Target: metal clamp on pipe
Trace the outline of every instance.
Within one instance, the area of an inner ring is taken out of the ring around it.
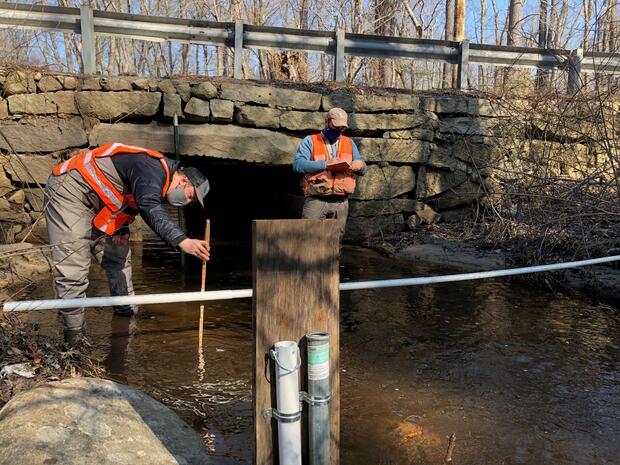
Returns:
[[[293,423],[299,421],[301,418],[302,414],[301,410],[295,413],[288,414],[280,413],[277,409],[270,408],[263,411],[262,415],[265,420],[270,421],[272,418],[276,420],[281,423]]]
[[[300,391],[300,402],[306,402],[309,406],[328,405],[331,400],[331,393],[325,396],[313,396],[304,391]]]

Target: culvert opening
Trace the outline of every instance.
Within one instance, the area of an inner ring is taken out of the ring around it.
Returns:
[[[294,173],[291,165],[285,166],[268,165],[239,161],[217,160],[200,157],[182,157],[181,161],[188,166],[195,166],[207,175],[211,187],[204,210],[200,206],[192,205],[185,209],[186,229],[190,237],[199,238],[204,232],[204,221],[207,217],[211,220],[211,236],[216,241],[251,241],[251,220],[261,219],[300,218],[302,201],[299,184],[299,176]]]

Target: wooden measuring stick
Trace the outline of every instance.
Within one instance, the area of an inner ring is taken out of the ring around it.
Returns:
[[[204,311],[204,304],[201,304],[200,308],[199,327],[199,348],[202,348],[203,342]],[[201,292],[204,292],[206,289],[206,275],[207,261],[205,260],[202,265],[201,284]],[[204,239],[210,246],[210,220],[206,219],[205,224],[205,228]]]

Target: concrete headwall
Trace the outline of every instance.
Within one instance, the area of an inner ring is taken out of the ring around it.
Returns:
[[[352,197],[348,235],[354,239],[395,232],[442,220],[457,221],[470,213],[470,207],[482,196],[490,171],[500,166],[505,155],[507,126],[514,118],[502,102],[459,95],[449,96],[419,95],[384,91],[380,93],[318,85],[304,88],[244,81],[216,81],[160,80],[127,77],[109,78],[87,78],[20,71],[0,72],[2,95],[0,102],[0,244],[22,239],[30,224],[39,217],[43,202],[40,186],[44,185],[53,166],[63,157],[81,148],[115,142],[139,145],[169,153],[173,152],[171,119],[175,113],[180,117],[181,155],[272,165],[291,165],[297,146],[302,138],[322,128],[324,112],[332,106],[339,106],[350,112],[350,136],[354,138],[370,169]],[[575,153],[584,151],[578,143],[562,142]],[[529,141],[519,150],[532,150],[533,142]],[[551,143],[541,139],[542,146]]]

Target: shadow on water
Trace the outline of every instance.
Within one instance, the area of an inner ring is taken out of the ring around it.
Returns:
[[[620,430],[620,315],[617,310],[560,297],[501,279],[417,287],[347,292],[341,293],[341,405],[342,409],[341,460],[344,465],[363,463],[442,463],[449,433],[458,437],[454,457],[456,464],[616,464],[620,446],[615,438]],[[251,302],[250,299],[207,303],[205,313],[204,369],[199,367],[197,326],[199,303],[144,306],[136,319],[113,318],[108,308],[87,311],[88,329],[112,379],[140,388],[173,409],[201,434],[218,463],[251,463],[251,376],[252,364]],[[200,289],[200,264],[194,263],[182,274],[177,256],[158,244],[147,244],[134,249],[135,288],[137,293],[191,291]],[[341,265],[342,281],[451,273],[444,268],[389,259],[362,248],[346,248]],[[251,287],[250,245],[216,243],[208,270],[208,290]],[[93,268],[90,295],[102,295],[108,292],[103,274]],[[54,314],[41,312],[30,315],[41,320],[48,331],[58,331]],[[28,297],[51,297],[51,289],[39,289]]]

